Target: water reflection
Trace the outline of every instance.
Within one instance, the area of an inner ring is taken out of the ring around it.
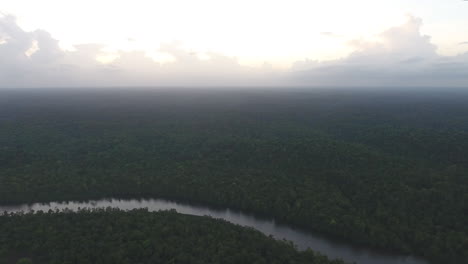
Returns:
[[[340,258],[348,262],[355,262],[359,264],[427,264],[426,261],[410,256],[404,256],[380,252],[372,249],[368,249],[358,248],[347,243],[334,241],[312,233],[303,231],[286,225],[276,223],[274,220],[257,217],[252,215],[229,209],[215,209],[198,205],[193,205],[162,199],[144,199],[140,200],[134,199],[125,200],[117,199],[104,199],[100,200],[83,202],[53,202],[44,204],[38,203],[27,205],[27,204],[11,206],[0,206],[0,211],[13,212],[43,211],[68,209],[75,211],[81,208],[95,208],[112,207],[124,210],[129,210],[139,208],[148,208],[149,211],[153,211],[174,209],[180,213],[201,216],[210,216],[214,218],[219,218],[235,224],[251,227],[256,229],[267,235],[271,235],[277,239],[284,239],[292,241],[301,251],[309,247],[314,250],[322,253],[331,258]]]

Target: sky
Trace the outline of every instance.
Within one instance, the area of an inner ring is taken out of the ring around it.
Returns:
[[[456,0],[356,0],[352,1],[336,0],[321,1],[307,0],[240,0],[234,1],[212,0],[133,1],[49,0],[0,0],[0,87],[134,86],[383,86],[407,86],[468,87],[468,1]]]

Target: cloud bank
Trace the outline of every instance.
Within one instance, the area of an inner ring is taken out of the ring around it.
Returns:
[[[348,43],[356,50],[344,59],[324,62],[320,63],[312,60],[299,61],[294,64],[290,72],[290,82],[300,85],[306,85],[310,84],[332,86],[417,86],[440,87],[468,87],[468,53],[450,57],[437,55],[437,47],[431,43],[429,36],[421,35],[420,30],[422,23],[421,19],[409,16],[407,22],[400,26],[391,28],[381,33],[378,37],[381,41],[373,42],[362,40],[353,40]]]
[[[468,87],[468,53],[450,57],[438,55],[436,46],[431,43],[429,36],[425,36],[420,33],[422,20],[410,16],[405,24],[388,29],[377,36],[380,41],[353,40],[348,43],[355,51],[343,59],[321,62],[307,59],[296,62],[289,70],[274,70],[266,64],[262,67],[251,67],[240,65],[235,58],[216,53],[207,53],[203,59],[195,53],[183,49],[176,43],[165,44],[154,49],[175,58],[172,62],[160,63],[155,61],[142,51],[119,51],[113,55],[116,59],[108,63],[101,63],[95,58],[107,55],[103,46],[96,44],[75,45],[75,51],[65,51],[60,48],[57,41],[45,30],[25,31],[18,26],[13,16],[2,16],[0,20],[0,87],[65,87],[130,86],[312,86],[364,86],[368,87],[389,86],[399,87],[408,86]]]
[[[105,55],[104,47],[98,44],[90,44],[76,45],[74,51],[65,51],[60,48],[57,41],[48,32],[41,30],[26,32],[18,26],[13,16],[5,16],[0,19],[0,72],[0,87],[55,87],[78,86],[217,86],[272,85],[273,78],[266,77],[273,74],[271,69],[255,68],[240,65],[236,59],[215,53],[207,53],[207,59],[202,59],[194,53],[183,49],[176,43],[161,45],[158,50],[168,54],[173,57],[176,61],[162,64],[155,61],[149,57],[142,51],[118,51],[115,60],[110,63],[101,63],[95,58]]]

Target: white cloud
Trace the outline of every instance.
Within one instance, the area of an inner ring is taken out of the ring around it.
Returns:
[[[353,40],[348,43],[356,50],[345,58],[338,60],[319,62],[312,60],[297,61],[291,69],[290,81],[298,85],[310,85],[319,86],[323,85],[336,86],[456,86],[468,86],[468,53],[451,57],[438,55],[436,46],[432,44],[429,36],[422,35],[420,31],[422,23],[421,19],[409,16],[407,22],[400,26],[391,28],[378,35],[374,41],[360,40]]]
[[[271,74],[272,70],[267,71],[262,68],[257,68],[241,66],[235,58],[212,52],[201,54],[185,50],[177,43],[169,43],[155,49],[156,53],[165,54],[172,58],[164,63],[157,62],[148,54],[142,51],[118,51],[114,53],[106,52],[104,46],[97,44],[91,44],[75,45],[73,51],[65,51],[60,48],[57,41],[45,31],[41,30],[27,32],[18,27],[13,16],[0,17],[0,37],[5,40],[0,46],[0,87],[64,86],[130,86],[134,85],[149,86],[176,86],[181,85],[185,86],[254,85],[268,85],[273,84],[272,79],[265,76]],[[97,59],[108,57],[113,57],[110,62],[104,64]]]
[[[450,57],[438,55],[436,46],[431,43],[431,38],[420,33],[422,20],[410,16],[405,24],[386,30],[371,40],[355,39],[348,43],[355,51],[343,59],[321,62],[307,59],[297,62],[288,70],[274,70],[267,61],[262,67],[251,67],[239,65],[237,58],[213,52],[201,53],[185,49],[178,43],[168,43],[155,48],[153,54],[140,51],[108,51],[105,46],[94,44],[76,45],[74,51],[66,51],[61,49],[57,40],[44,30],[25,31],[18,26],[13,16],[2,16],[0,20],[0,87],[26,87],[113,86],[291,86],[461,86],[468,86],[468,53]],[[157,61],[153,59],[155,54],[163,55],[170,59]],[[106,57],[109,63],[101,63]],[[331,32],[323,35],[333,35]]]

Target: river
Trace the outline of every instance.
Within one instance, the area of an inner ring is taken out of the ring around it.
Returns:
[[[293,242],[299,250],[304,250],[308,247],[325,255],[332,259],[339,258],[351,263],[354,262],[358,264],[428,264],[425,260],[411,256],[407,256],[382,252],[378,250],[353,246],[351,243],[338,242],[322,236],[286,225],[277,223],[272,219],[267,219],[238,211],[229,209],[216,209],[204,206],[194,205],[161,199],[104,199],[84,202],[59,202],[27,204],[10,206],[0,206],[0,212],[4,211],[9,212],[23,212],[54,209],[68,209],[76,211],[79,208],[95,208],[112,207],[127,210],[139,208],[148,208],[149,211],[153,211],[174,209],[178,212],[184,214],[202,216],[206,215],[215,218],[223,219],[231,223],[254,228],[267,235],[271,235],[277,239],[285,239]]]

